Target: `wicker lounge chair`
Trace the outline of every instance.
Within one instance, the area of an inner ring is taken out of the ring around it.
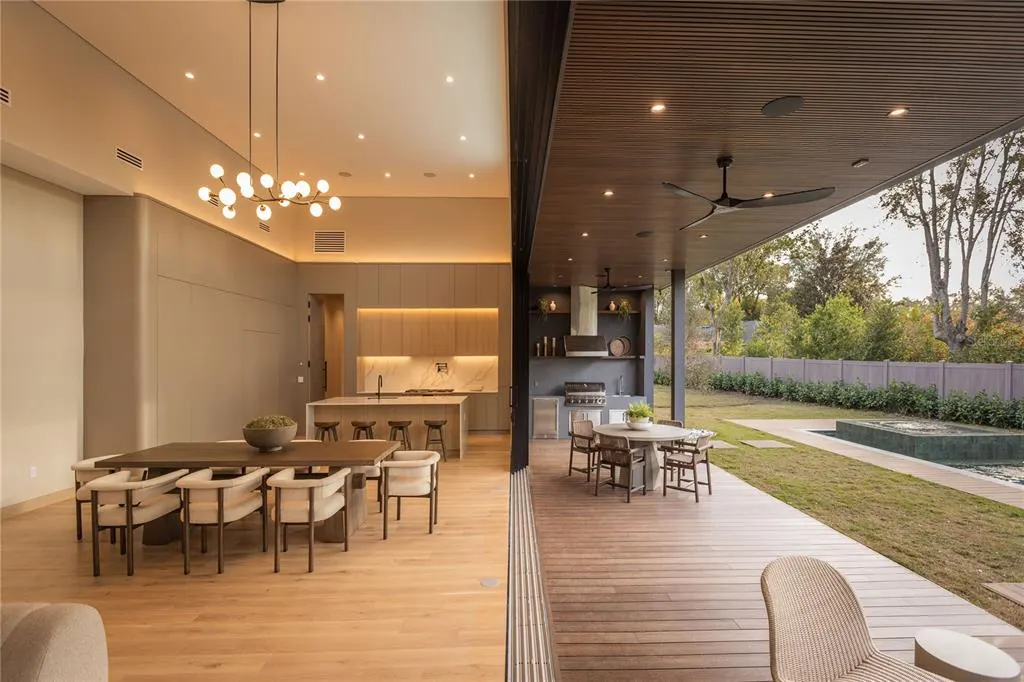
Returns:
[[[873,644],[861,607],[850,585],[840,573],[826,562],[806,556],[786,556],[771,562],[762,573],[761,584],[769,619],[771,670],[775,682],[949,682],[943,678],[881,653]]]

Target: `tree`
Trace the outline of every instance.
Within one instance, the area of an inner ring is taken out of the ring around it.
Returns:
[[[978,305],[983,309],[988,305],[993,267],[1003,250],[1024,258],[1024,132],[1017,131],[977,148],[944,165],[908,180],[881,195],[881,204],[889,219],[900,220],[910,228],[921,231],[929,263],[933,335],[955,353],[972,343],[974,339],[968,327],[971,309],[970,275],[980,254],[981,270]],[[950,274],[955,246],[961,269],[958,295],[962,305],[955,312],[950,289]]]
[[[723,355],[741,355],[743,351],[744,340],[743,319],[743,312],[740,302],[734,298],[724,309],[719,317],[720,337],[719,353]]]
[[[794,306],[782,300],[773,300],[765,304],[758,327],[746,349],[746,354],[755,357],[793,357],[799,355],[799,346],[803,333],[803,322]]]
[[[949,355],[949,350],[947,345],[935,338],[933,334],[932,313],[929,306],[916,302],[910,302],[902,306],[901,315],[901,357],[890,359],[914,362],[933,362],[948,359]]]
[[[900,311],[896,305],[889,301],[877,301],[868,308],[866,319],[866,326],[863,357],[867,360],[889,360],[900,359],[902,353],[901,344],[902,335]]]
[[[820,359],[845,359],[856,360],[862,358],[866,326],[863,309],[847,294],[841,294],[830,299],[823,305],[818,306],[806,321],[805,356]]]
[[[883,278],[887,260],[883,252],[885,244],[879,237],[874,237],[861,244],[856,243],[865,231],[852,225],[846,225],[838,232],[827,229],[815,222],[801,233],[793,251],[790,267],[794,278],[791,301],[802,315],[809,315],[819,306],[836,296],[844,293],[857,305],[865,308],[874,300],[885,297],[888,289],[897,280]]]

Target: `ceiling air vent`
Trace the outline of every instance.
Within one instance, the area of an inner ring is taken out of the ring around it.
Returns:
[[[270,225],[262,221],[259,221],[258,225],[261,230],[270,233],[271,229]]]
[[[208,203],[218,208],[220,205],[219,197],[215,194],[212,194],[208,200]]]
[[[314,253],[344,253],[346,250],[346,233],[343,231],[316,231],[314,234]]]
[[[116,147],[116,157],[123,162],[140,170],[143,170],[143,161],[141,157],[135,155],[120,147]]]
[[[11,106],[11,94],[9,90],[5,88],[0,87],[0,105]]]

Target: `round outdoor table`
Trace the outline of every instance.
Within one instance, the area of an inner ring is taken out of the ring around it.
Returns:
[[[1009,655],[991,644],[970,636],[948,630],[930,628],[919,631],[915,638],[915,666],[957,682],[1019,682],[1022,674],[1020,665]]]
[[[648,430],[635,430],[630,428],[625,424],[605,424],[594,426],[594,432],[600,435],[626,438],[632,447],[641,444],[645,449],[644,479],[648,490],[659,490],[661,486],[662,466],[661,458],[663,454],[656,447],[657,443],[668,442],[680,440],[696,440],[703,431],[699,429],[681,428],[667,425],[653,424]]]

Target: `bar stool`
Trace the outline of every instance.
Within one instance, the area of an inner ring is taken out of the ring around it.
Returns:
[[[373,426],[377,423],[374,421],[352,421],[351,424],[354,428],[353,433],[352,440],[357,440],[363,438],[374,440]]]
[[[387,422],[390,429],[388,441],[401,441],[403,445],[403,449],[407,451],[411,450],[411,440],[409,432],[409,428],[413,422],[408,420],[402,421],[390,420]]]
[[[427,428],[426,441],[424,450],[431,450],[431,445],[439,445],[443,461],[447,461],[447,456],[443,430],[448,420],[425,420],[424,424]]]
[[[336,421],[332,421],[328,422],[314,422],[315,430],[315,438],[321,442],[331,439],[335,441],[339,441],[337,430],[340,422]]]

